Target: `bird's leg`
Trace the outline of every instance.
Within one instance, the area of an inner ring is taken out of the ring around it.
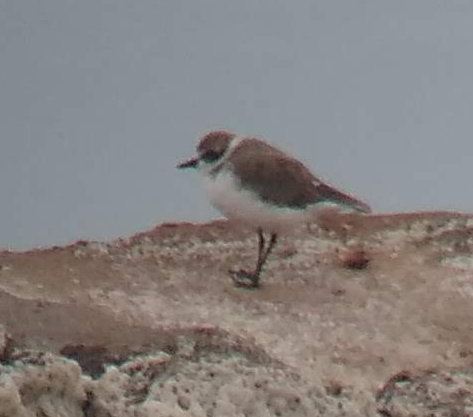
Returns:
[[[262,228],[257,228],[258,238],[258,256],[255,270],[250,272],[246,270],[242,269],[236,271],[232,270],[229,271],[235,286],[239,287],[250,288],[255,288],[259,286],[259,277],[261,269],[262,263],[264,263],[265,251],[265,239],[264,234]]]
[[[244,270],[234,271],[230,271],[232,275],[232,278],[236,286],[248,288],[255,288],[259,286],[259,279],[264,265],[270,253],[277,241],[277,235],[274,233],[271,234],[270,240],[268,245],[265,249],[265,238],[262,229],[258,227],[258,257],[255,269],[252,273]]]
[[[255,271],[258,275],[260,274],[267,259],[277,242],[277,234],[272,232],[269,243],[264,252],[263,256],[258,258],[258,260],[257,267]]]
[[[265,239],[264,234],[261,228],[259,228],[258,231],[259,244],[258,245],[258,256],[256,265],[255,270],[250,274],[252,277],[253,282],[254,280],[254,285],[256,288],[259,284],[259,276],[260,274],[267,255],[266,256],[265,245]]]

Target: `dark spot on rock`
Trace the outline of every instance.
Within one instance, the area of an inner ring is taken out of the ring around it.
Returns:
[[[96,416],[94,404],[94,395],[92,392],[88,391],[86,393],[86,399],[82,402],[81,407],[84,417],[94,417]]]
[[[389,401],[393,395],[393,393],[396,388],[396,384],[403,383],[412,382],[413,378],[411,374],[407,371],[403,370],[393,375],[387,382],[384,386],[376,395],[376,400],[378,401],[382,400]]]
[[[384,409],[378,409],[377,412],[383,417],[393,417],[391,413],[388,410]]]
[[[72,359],[78,362],[83,372],[89,375],[93,378],[99,378],[105,371],[105,364],[114,364],[118,365],[124,362],[126,358],[122,358],[117,355],[111,354],[104,346],[69,345],[65,345],[61,350],[60,353],[67,358]]]
[[[15,345],[14,342],[13,338],[7,333],[5,333],[5,340],[4,347],[0,346],[0,363],[5,364],[10,364],[12,361],[12,357]]]
[[[352,269],[361,270],[366,269],[370,261],[367,254],[364,250],[360,249],[361,250],[355,250],[347,253],[342,256],[342,265],[347,268]]]
[[[340,396],[342,394],[343,388],[341,384],[337,382],[331,382],[329,385],[325,386],[325,390],[327,394],[331,396],[336,397]]]

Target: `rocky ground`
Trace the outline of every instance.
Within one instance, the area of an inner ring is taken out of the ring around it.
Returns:
[[[376,416],[380,417],[429,416],[473,416],[473,215],[450,213],[415,213],[361,217],[326,214],[318,226],[305,227],[282,239],[269,260],[260,289],[248,290],[234,287],[227,272],[231,267],[252,266],[256,253],[256,235],[230,222],[218,221],[207,224],[164,224],[150,231],[108,243],[81,241],[69,246],[21,252],[0,252],[0,417],[211,416]]]

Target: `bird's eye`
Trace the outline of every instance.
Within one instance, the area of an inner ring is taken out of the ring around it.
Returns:
[[[203,154],[201,158],[206,162],[208,163],[213,162],[220,158],[222,154],[222,153],[212,150],[208,150]]]

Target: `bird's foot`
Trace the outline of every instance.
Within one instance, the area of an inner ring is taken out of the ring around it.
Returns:
[[[235,286],[238,287],[250,289],[259,288],[259,275],[255,272],[250,272],[242,269],[238,270],[234,270],[230,269],[229,272],[232,280]]]

